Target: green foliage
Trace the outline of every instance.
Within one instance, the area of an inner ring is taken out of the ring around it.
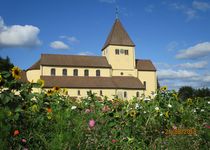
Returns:
[[[205,101],[201,98],[189,99],[185,101],[180,100],[175,91],[168,91],[164,88],[158,91],[154,99],[146,103],[143,99],[132,98],[134,99],[129,101],[124,101],[117,98],[110,100],[106,97],[102,100],[98,99],[94,93],[88,92],[88,97],[78,100],[73,100],[64,93],[62,89],[55,89],[50,93],[40,87],[41,85],[37,83],[22,83],[12,78],[11,72],[1,72],[2,80],[0,90],[0,149],[21,149],[25,148],[32,149],[106,149],[195,149],[208,149],[210,146],[209,138],[210,140],[209,127],[210,123],[209,116],[209,98]],[[175,128],[180,129],[194,129],[195,132],[191,134],[167,134],[167,131],[176,131]],[[39,88],[39,93],[32,92],[33,88]]]
[[[5,71],[7,71],[11,70],[11,67],[12,69],[14,65],[11,63],[9,57],[5,57],[7,58],[5,59],[1,57],[0,58],[0,72]]]
[[[188,86],[183,86],[185,87],[181,87],[178,92],[179,94],[178,95],[180,99],[185,100],[189,98],[193,98],[194,94],[193,96],[194,92],[194,89],[192,87]]]

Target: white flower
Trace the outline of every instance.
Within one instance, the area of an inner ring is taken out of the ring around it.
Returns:
[[[159,107],[155,107],[155,110],[158,111],[159,109]]]
[[[194,109],[193,112],[196,112],[196,109]]]
[[[144,98],[144,101],[150,101],[152,99],[148,98]]]
[[[208,101],[208,104],[210,104],[210,101]]]
[[[30,100],[36,102],[37,102],[37,101],[36,97],[34,97]]]
[[[142,112],[145,113],[146,113],[146,111]]]
[[[168,104],[168,107],[171,108],[173,106],[170,104]]]
[[[73,110],[77,108],[76,106],[72,106],[71,109]]]
[[[204,109],[201,109],[201,112],[204,112]]]
[[[137,102],[135,105],[135,109],[138,109],[139,108],[139,104]]]
[[[161,114],[160,112],[160,116],[163,116],[162,112]]]

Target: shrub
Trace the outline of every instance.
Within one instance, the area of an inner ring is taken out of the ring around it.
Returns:
[[[41,88],[44,82],[32,83],[22,83],[10,72],[1,72],[0,103],[0,142],[1,149],[92,149],[181,149],[207,149],[210,147],[209,116],[209,102],[200,100],[203,98],[188,99],[185,101],[180,100],[175,91],[169,91],[165,88],[161,88],[153,100],[146,102],[142,99],[133,98],[132,100],[124,101],[117,98],[110,100],[106,97],[102,100],[98,100],[97,96],[93,93],[88,93],[88,96],[79,100],[73,100],[66,94],[65,89],[61,89],[57,87],[47,91]],[[176,129],[193,129],[193,134],[175,134]],[[34,88],[40,88],[40,92],[36,93],[32,92]]]

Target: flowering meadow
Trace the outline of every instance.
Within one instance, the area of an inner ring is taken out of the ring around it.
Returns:
[[[89,92],[87,97],[80,99],[73,99],[67,95],[66,90],[56,87],[49,90],[41,89],[45,82],[40,80],[35,83],[22,83],[20,80],[20,70],[16,67],[9,72],[3,71],[0,75],[0,149],[13,149],[17,150],[44,149],[50,150],[67,149],[123,149],[128,150],[135,149],[139,150],[154,149],[209,149],[210,145],[210,97],[180,100],[175,91],[170,91],[165,87],[158,90],[154,99],[145,102],[143,97],[140,99],[134,98],[128,101],[122,100],[117,98],[111,99],[104,97],[101,99],[94,94]],[[33,93],[32,88],[39,88],[39,93]]]

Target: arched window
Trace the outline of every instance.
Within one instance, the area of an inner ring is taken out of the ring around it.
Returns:
[[[78,69],[74,69],[73,72],[73,76],[78,76]]]
[[[64,75],[62,76],[67,76],[67,69],[63,69],[62,74]]]
[[[145,89],[146,90],[147,89],[146,85],[146,81],[143,82]]]
[[[127,92],[125,90],[124,94],[124,98],[127,98]]]
[[[136,92],[136,97],[139,97],[139,92]]]
[[[96,70],[96,76],[100,76],[100,70]]]
[[[85,69],[87,70],[84,70],[84,76],[89,76],[89,70]]]
[[[118,55],[119,55],[119,49],[115,49],[115,54]]]
[[[56,71],[55,68],[52,68],[51,71],[51,76],[55,76],[56,75]]]
[[[80,90],[78,90],[78,95],[80,95]]]
[[[128,50],[125,50],[125,55],[128,55]]]
[[[101,89],[100,92],[100,96],[103,96],[103,93]]]

